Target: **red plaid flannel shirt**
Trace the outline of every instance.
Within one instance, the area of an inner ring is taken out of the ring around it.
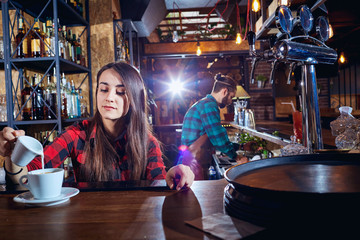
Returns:
[[[55,168],[60,167],[67,157],[71,157],[75,175],[75,179],[80,172],[80,166],[85,163],[86,157],[84,153],[84,149],[86,136],[86,131],[89,126],[89,120],[85,120],[71,126],[54,140],[51,144],[47,145],[44,150],[44,160],[46,168]],[[146,180],[156,180],[165,179],[166,173],[161,151],[158,143],[154,136],[149,135],[149,142],[150,140],[147,159]],[[113,167],[116,172],[116,181],[123,181],[130,180],[130,170],[128,169],[127,156],[125,152],[126,136],[126,131],[115,140],[115,148],[119,157],[118,165]],[[42,168],[40,157],[36,157],[27,167],[29,171]],[[90,137],[90,142],[94,141],[96,129],[93,129]]]

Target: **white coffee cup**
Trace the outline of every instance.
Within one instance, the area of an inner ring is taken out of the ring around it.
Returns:
[[[38,155],[42,155],[43,153],[43,147],[41,143],[36,139],[32,137],[28,136],[21,136],[17,138],[14,149],[11,155],[11,161],[15,164],[21,167],[23,167],[27,165]]]
[[[60,168],[46,168],[44,169],[40,169],[28,172],[27,175],[22,176],[19,181],[20,185],[30,190],[35,199],[45,199],[58,197],[61,193],[64,175],[64,169]],[[27,183],[24,183],[27,178]]]

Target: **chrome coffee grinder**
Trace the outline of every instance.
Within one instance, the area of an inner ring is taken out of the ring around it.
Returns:
[[[234,98],[233,97],[234,103],[234,123],[240,125],[238,126],[243,126],[253,128],[255,129],[255,121],[253,112],[251,109],[247,109],[248,101],[249,98],[250,100],[250,96],[240,84],[237,88],[236,94]]]

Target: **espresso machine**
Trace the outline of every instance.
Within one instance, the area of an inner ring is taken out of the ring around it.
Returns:
[[[270,83],[274,82],[274,71],[278,63],[283,62],[289,65],[290,69],[288,79],[288,83],[290,83],[292,73],[295,67],[301,67],[301,104],[302,108],[303,136],[302,142],[310,154],[317,149],[323,149],[323,144],[318,100],[317,85],[315,65],[320,64],[334,64],[337,60],[337,52],[324,44],[329,39],[329,24],[325,16],[318,17],[316,21],[316,38],[307,34],[313,29],[314,20],[311,9],[304,4],[298,9],[296,18],[294,18],[290,9],[286,6],[280,5],[275,12],[275,18],[276,24],[280,32],[276,37],[270,39],[270,49],[264,51],[258,54],[255,50],[255,33],[251,31],[247,34],[249,45],[249,54],[252,62],[251,65],[250,81],[254,84],[254,70],[258,61],[264,60],[272,62],[272,70],[270,74]],[[291,36],[294,26],[301,29],[301,35]]]

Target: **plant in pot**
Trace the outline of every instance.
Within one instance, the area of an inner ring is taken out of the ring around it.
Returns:
[[[266,80],[267,82],[267,77],[264,77],[266,76],[259,74],[261,75],[257,75],[256,78],[258,84],[258,88],[264,88],[265,84]]]
[[[267,141],[255,136],[251,136],[250,134],[246,133],[241,133],[238,139],[238,143],[245,152],[247,152],[247,157],[251,158],[256,155],[260,155],[260,158],[267,158],[271,156],[272,154],[267,148]]]

